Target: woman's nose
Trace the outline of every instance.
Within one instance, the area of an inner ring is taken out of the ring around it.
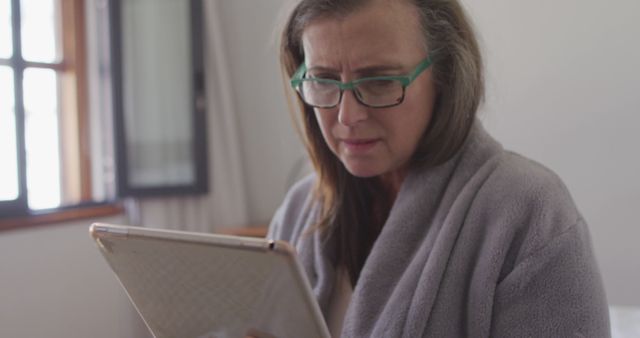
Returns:
[[[338,120],[340,124],[347,126],[353,126],[362,121],[368,119],[368,114],[367,107],[359,103],[355,96],[356,94],[351,90],[346,90],[343,94],[342,100],[339,105]]]

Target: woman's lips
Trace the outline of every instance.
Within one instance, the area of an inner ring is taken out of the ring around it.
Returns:
[[[368,152],[371,149],[376,146],[380,139],[342,139],[341,141],[348,152],[354,154],[360,154]]]

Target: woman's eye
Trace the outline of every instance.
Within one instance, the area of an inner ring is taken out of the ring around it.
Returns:
[[[370,81],[362,82],[361,87],[365,87],[369,89],[376,90],[383,90],[390,87],[393,87],[395,83],[391,80],[372,80]]]
[[[316,79],[320,79],[331,80],[340,81],[340,77],[334,74],[308,74],[308,78]]]
[[[390,80],[372,80],[374,81],[370,81],[370,84],[374,86],[380,87],[384,87],[393,85],[394,81]]]

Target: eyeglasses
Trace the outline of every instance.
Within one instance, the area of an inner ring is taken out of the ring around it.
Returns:
[[[410,74],[403,76],[382,76],[361,78],[350,82],[344,83],[336,80],[310,77],[305,79],[307,69],[304,63],[299,67],[290,80],[292,86],[299,94],[301,98],[306,104],[318,108],[334,108],[340,103],[345,90],[352,90],[357,101],[365,106],[373,108],[385,108],[398,105],[403,102],[405,94],[405,89],[425,70],[432,64],[431,56],[428,56],[416,66],[416,67]]]

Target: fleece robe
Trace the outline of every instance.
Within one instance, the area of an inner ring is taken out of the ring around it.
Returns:
[[[412,168],[403,182],[389,215],[362,269],[344,318],[341,337],[610,337],[606,298],[586,222],[577,209],[567,189],[557,175],[541,165],[512,152],[506,151],[476,122],[463,146],[450,160],[441,165],[427,168]],[[271,222],[268,237],[288,241],[294,245],[326,319],[336,277],[335,244],[329,232],[308,231],[318,220],[320,206],[311,194],[316,179],[312,174],[299,182],[290,190]]]

